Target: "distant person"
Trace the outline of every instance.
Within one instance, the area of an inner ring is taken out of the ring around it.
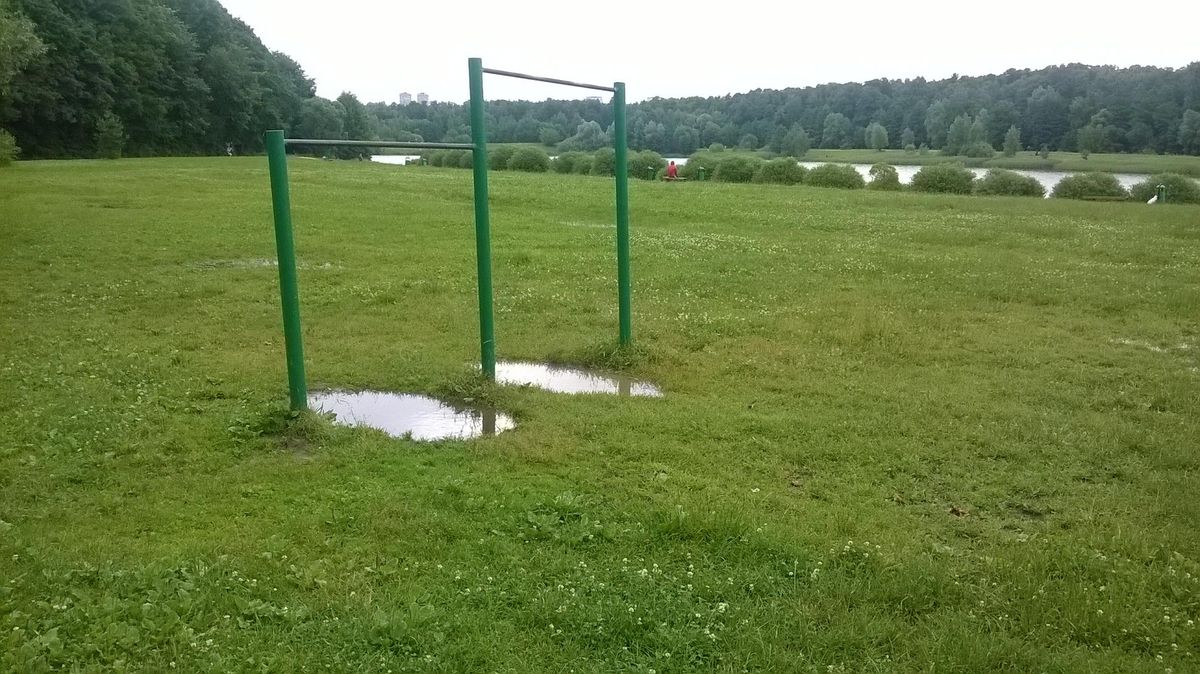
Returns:
[[[665,179],[670,180],[678,180],[678,169],[674,161],[670,161],[665,174]]]

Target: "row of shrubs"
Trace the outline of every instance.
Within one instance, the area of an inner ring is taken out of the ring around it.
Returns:
[[[903,188],[895,168],[886,164],[876,164],[869,171],[869,183],[854,167],[843,164],[826,164],[810,169],[798,165],[794,158],[782,158],[766,161],[750,156],[714,158],[711,152],[702,151],[693,155],[681,170],[681,176],[696,177],[703,166],[716,181],[792,184],[851,189],[899,190]],[[958,164],[936,164],[922,167],[914,176],[909,187],[912,191],[934,193],[1044,197],[1045,189],[1037,179],[1010,170],[990,169],[982,178]],[[1098,172],[1071,175],[1060,180],[1051,193],[1052,198],[1132,200],[1147,201],[1154,196],[1158,185],[1166,186],[1168,203],[1200,203],[1200,183],[1188,176],[1167,173],[1153,175],[1127,191],[1112,174]]]
[[[537,147],[500,145],[488,149],[488,169],[497,171],[506,170],[537,172],[554,172],[562,174],[576,174],[610,176],[614,175],[615,153],[612,148],[603,148],[593,153],[579,152],[566,152],[552,159],[545,151]],[[663,174],[668,162],[658,153],[651,151],[629,152],[627,159],[629,175],[636,178],[652,179]],[[433,166],[457,168],[471,168],[473,164],[472,152],[464,150],[434,151],[428,155],[428,163]]]
[[[748,155],[728,155],[706,149],[693,154],[679,169],[680,177],[695,180],[703,169],[708,178],[720,182],[794,184],[847,189],[902,190],[896,168],[886,164],[876,164],[869,171],[869,182],[852,166],[844,164],[826,164],[810,169],[800,166],[794,158],[787,157],[767,160]],[[972,171],[956,164],[935,164],[922,167],[913,177],[909,189],[919,192],[933,193],[1044,197],[1046,191],[1038,180],[1016,172],[1002,169],[992,169],[978,179]],[[1074,199],[1132,199],[1146,201],[1155,195],[1157,185],[1166,185],[1169,203],[1200,203],[1200,183],[1187,176],[1175,174],[1157,174],[1127,191],[1111,173],[1086,173],[1067,176],[1056,185],[1051,197]],[[538,147],[500,145],[488,150],[489,169],[608,176],[614,175],[615,158],[613,148],[603,148],[593,153],[567,152],[552,159]],[[654,151],[629,152],[627,163],[630,177],[655,180],[665,173],[667,161]],[[472,156],[468,150],[435,151],[428,156],[430,166],[472,168]]]

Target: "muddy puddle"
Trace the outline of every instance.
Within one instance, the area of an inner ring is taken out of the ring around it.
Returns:
[[[452,405],[427,396],[373,391],[338,391],[311,392],[308,397],[309,407],[315,411],[333,413],[339,424],[375,428],[395,437],[409,437],[414,440],[427,441],[454,439],[467,439],[497,434],[515,427],[515,422],[510,416],[493,410],[484,410]]]
[[[523,386],[531,386],[558,393],[575,394],[597,393],[647,397],[662,397],[662,390],[651,383],[616,374],[602,373],[574,367],[550,365],[542,363],[515,361],[499,361],[496,366],[496,381],[501,384]]]

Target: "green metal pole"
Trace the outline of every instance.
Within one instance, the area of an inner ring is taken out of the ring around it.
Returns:
[[[281,129],[266,132],[265,139],[268,157],[278,261],[289,387],[290,406],[292,410],[303,410],[307,408],[307,398],[297,280],[284,135]]]
[[[614,109],[617,247],[620,343],[623,347],[632,343],[629,211],[628,185],[625,86],[624,82],[615,82],[614,87],[613,105]]]
[[[493,301],[487,168],[486,125],[484,113],[483,72],[481,58],[469,58],[470,113],[473,153],[474,208],[475,212],[481,366],[484,376],[494,380],[496,358],[493,313]]]

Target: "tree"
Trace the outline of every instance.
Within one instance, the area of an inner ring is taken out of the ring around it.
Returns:
[[[943,154],[950,155],[958,155],[963,153],[970,143],[972,124],[971,118],[966,113],[958,116],[950,126],[946,136],[946,141],[943,150]]]
[[[971,125],[969,133],[969,144],[973,145],[977,144],[988,143],[988,123],[989,115],[986,109],[979,112]]]
[[[888,146],[888,134],[886,128],[878,122],[873,122],[867,126],[864,135],[867,146],[877,151],[881,151]]]
[[[699,140],[699,134],[695,129],[685,126],[680,126],[676,128],[673,137],[673,150],[681,155],[688,155],[695,151],[698,146]]]
[[[563,135],[557,128],[551,125],[543,125],[540,129],[538,133],[539,142],[543,145],[548,146],[554,146],[563,140]]]
[[[1184,113],[1179,126],[1178,143],[1184,153],[1195,155],[1200,155],[1200,112],[1193,109],[1189,109]]]
[[[781,152],[786,155],[794,157],[802,157],[808,152],[811,146],[811,141],[809,136],[804,128],[798,124],[793,126],[789,132],[783,138],[781,144]]]
[[[0,129],[0,167],[8,166],[19,156],[20,152],[19,146],[17,146],[15,138],[7,131]]]
[[[946,141],[948,130],[951,124],[951,118],[944,101],[938,100],[928,107],[925,117],[925,125],[929,141],[933,148],[942,148]]]
[[[850,148],[852,143],[851,132],[852,126],[849,118],[841,113],[829,113],[825,118],[823,126],[822,147],[829,148]]]
[[[915,148],[915,134],[911,128],[906,127],[902,133],[901,146],[906,149],[910,147]]]
[[[1020,151],[1021,147],[1020,138],[1020,130],[1016,125],[1011,125],[1005,135],[1003,147],[1004,152],[1004,156],[1009,157],[1015,156],[1016,153]]]
[[[7,0],[0,0],[0,97],[7,95],[11,82],[17,73],[46,52],[46,46],[37,36],[34,31],[34,24]]]
[[[608,144],[607,137],[602,127],[595,121],[585,121],[578,125],[575,134],[563,140],[558,146],[558,152],[577,151],[584,151],[589,152],[594,151]]]
[[[364,106],[354,94],[349,92],[344,92],[337,97],[336,102],[341,105],[344,112],[342,137],[351,140],[370,140],[372,136],[369,118]],[[360,158],[364,155],[371,154],[371,148],[355,147],[338,147],[335,154],[342,159]]]
[[[340,139],[344,138],[345,111],[341,104],[324,98],[311,98],[304,101],[297,127],[298,135],[303,138],[318,139]]]
[[[756,149],[759,145],[759,139],[753,134],[745,134],[740,139],[737,146],[741,149],[749,150]]]
[[[1040,86],[1032,92],[1027,102],[1022,125],[1027,135],[1027,142],[1033,146],[1047,145],[1051,147],[1057,147],[1067,134],[1069,128],[1068,113],[1068,104],[1062,95],[1053,87]]]
[[[1103,130],[1097,125],[1090,124],[1078,130],[1077,135],[1077,146],[1082,158],[1086,160],[1091,153],[1099,150],[1103,141]]]
[[[109,111],[102,116],[97,123],[95,135],[96,157],[106,159],[120,159],[126,140],[125,129],[119,117]]]

